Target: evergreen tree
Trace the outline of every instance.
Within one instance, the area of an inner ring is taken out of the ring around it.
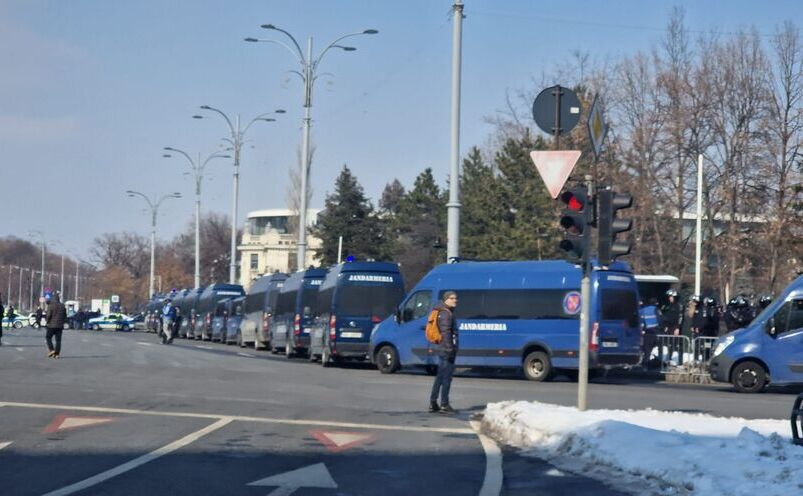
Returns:
[[[462,258],[481,259],[494,259],[503,258],[497,249],[500,238],[506,237],[505,226],[501,220],[506,217],[506,211],[504,203],[500,201],[502,192],[500,182],[489,165],[485,163],[478,148],[473,147],[463,162],[461,181],[461,205],[460,253]]]
[[[398,179],[394,179],[393,182],[386,184],[379,202],[379,211],[394,216],[398,214],[401,202],[406,193],[405,189]]]
[[[390,255],[384,230],[371,204],[364,194],[363,188],[345,164],[335,183],[335,191],[326,197],[324,210],[319,214],[316,226],[310,232],[322,241],[322,246],[316,257],[324,266],[336,263],[339,237],[343,236],[343,258],[350,255],[362,260],[370,259],[381,260],[388,259]]]
[[[399,202],[399,211],[396,217],[396,228],[399,236],[395,260],[399,262],[408,288],[412,286],[433,267],[445,260],[445,249],[444,245],[446,228],[446,192],[441,190],[435,182],[431,169],[427,167],[415,180],[413,189]]]

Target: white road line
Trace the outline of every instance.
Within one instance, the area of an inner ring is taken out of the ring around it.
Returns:
[[[7,447],[13,443],[12,441],[7,441],[9,442],[0,442],[0,450],[1,450]]]
[[[234,416],[197,413],[144,410],[101,407],[92,407],[72,405],[24,403],[20,402],[0,402],[0,407],[7,406],[12,407],[65,410],[144,415],[159,416],[167,416],[189,418],[219,419],[226,418],[237,421],[286,425],[314,426],[395,431],[418,432],[430,432],[460,434],[475,434],[475,431],[469,428],[458,428],[436,427],[394,425],[384,424],[371,424],[316,420],[285,419],[265,417]]]
[[[154,343],[142,342],[137,342],[137,344],[145,346],[152,346],[153,344]]]
[[[101,346],[107,347],[111,347],[113,346],[109,343],[101,343]]]
[[[501,451],[495,441],[481,433],[480,421],[470,421],[471,426],[478,437],[481,443],[486,456],[486,466],[483,484],[478,496],[498,496],[501,492],[503,480],[502,459]]]
[[[249,357],[252,358],[256,356],[251,354],[240,352],[238,352],[237,355],[245,357]]]
[[[24,348],[18,347],[14,348],[18,351],[22,352],[23,350],[24,352]]]
[[[223,417],[206,427],[164,446],[142,456],[106,471],[66,487],[48,493],[44,496],[65,496],[85,489],[117,476],[186,446],[206,435],[225,426],[231,422],[233,418],[227,417]]]
[[[196,348],[209,350],[213,349],[211,347],[200,345],[195,345]]]

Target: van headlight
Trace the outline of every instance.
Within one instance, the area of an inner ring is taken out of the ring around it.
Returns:
[[[735,337],[731,335],[725,337],[718,340],[715,348],[713,354],[714,357],[720,355],[728,346],[734,342]]]

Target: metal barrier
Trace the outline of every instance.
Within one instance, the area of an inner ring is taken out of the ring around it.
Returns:
[[[692,339],[682,335],[664,335],[656,335],[656,347],[651,350],[649,358],[656,356],[660,364],[660,374],[671,374],[671,380],[678,382],[706,383],[711,381],[708,367],[713,351],[716,337],[703,336]]]
[[[692,342],[693,355],[694,363],[699,364],[706,367],[711,358],[714,347],[714,343],[718,338],[716,337],[702,336],[694,339]]]
[[[686,363],[692,360],[691,347],[691,340],[686,336],[660,334],[656,336],[657,357],[660,364],[660,372],[665,373],[669,372],[675,367],[681,366]]]

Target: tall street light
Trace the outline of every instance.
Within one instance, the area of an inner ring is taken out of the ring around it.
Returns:
[[[196,162],[185,152],[179,149],[172,147],[164,147],[165,151],[177,153],[183,156],[188,162],[194,175],[195,183],[196,187],[195,192],[196,199],[195,204],[195,266],[194,283],[196,288],[200,287],[200,239],[199,235],[200,229],[200,206],[201,188],[205,167],[212,159],[219,158],[230,158],[230,156],[214,152],[208,156],[202,162],[200,152]],[[170,154],[164,154],[163,156],[168,158],[173,156]]]
[[[151,239],[150,262],[150,270],[149,291],[147,297],[148,301],[154,294],[154,282],[155,260],[155,247],[156,225],[159,207],[165,199],[176,198],[181,198],[181,194],[178,192],[164,195],[155,201],[139,191],[127,190],[126,192],[128,196],[133,198],[138,196],[144,199],[148,205],[151,213]]]
[[[345,51],[356,51],[354,47],[339,45],[340,40],[354,36],[378,34],[378,29],[369,29],[344,35],[336,39],[323,49],[317,56],[313,58],[312,48],[313,40],[311,35],[308,39],[306,55],[305,55],[296,39],[288,32],[271,24],[262,24],[261,28],[280,32],[291,41],[292,46],[279,40],[270,39],[244,38],[248,42],[263,42],[277,44],[288,50],[298,62],[300,66],[300,71],[291,71],[301,77],[304,84],[304,95],[303,104],[305,111],[303,122],[304,129],[303,140],[301,182],[301,189],[299,201],[299,231],[297,251],[297,269],[302,270],[306,264],[306,245],[307,183],[309,173],[310,141],[312,94],[314,84],[318,77],[317,71],[322,60],[330,49],[335,48]]]
[[[64,272],[65,256],[64,252],[65,248],[64,244],[59,240],[51,240],[51,244],[57,245],[61,246],[62,250],[61,257],[61,267],[60,284],[60,288],[59,295],[62,302],[66,301],[64,293]]]
[[[39,236],[41,240],[41,248],[42,246],[41,255],[41,268],[40,293],[40,297],[44,298],[44,272],[45,260],[46,242],[45,237],[43,232],[39,230],[30,230],[28,235],[32,237]]]
[[[231,119],[222,111],[218,109],[204,104],[200,109],[216,112],[224,118],[230,131],[231,137],[223,139],[230,144],[234,152],[233,195],[232,213],[229,280],[230,284],[236,284],[236,238],[237,228],[238,206],[239,172],[241,149],[244,140],[244,136],[253,123],[260,121],[269,122],[274,122],[275,118],[266,117],[273,114],[282,114],[286,111],[282,109],[278,109],[273,112],[264,113],[255,117],[241,130],[240,114],[236,114],[236,124],[232,124]],[[194,115],[193,118],[200,119],[205,117],[201,115]]]

